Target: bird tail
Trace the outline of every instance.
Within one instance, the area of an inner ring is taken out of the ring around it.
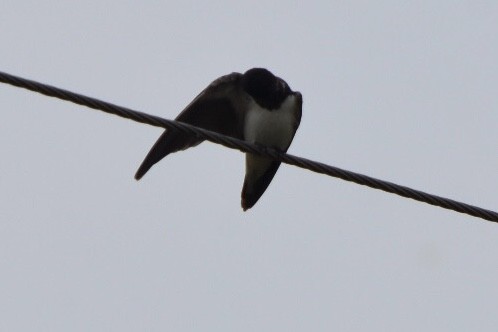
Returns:
[[[246,174],[241,195],[241,204],[244,211],[245,211],[253,207],[267,189],[278,169],[280,165],[280,162],[250,154],[246,154]]]

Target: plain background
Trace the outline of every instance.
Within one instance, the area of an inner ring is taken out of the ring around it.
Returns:
[[[166,158],[137,183],[133,178],[134,172],[162,130],[5,85],[0,87],[0,331],[496,331],[498,324],[498,225],[482,220],[285,165],[256,206],[245,214],[239,206],[244,170],[243,154],[209,143]],[[0,7],[0,70],[171,119],[214,79],[228,73],[263,65],[304,95],[303,120],[289,152],[298,155],[497,211],[498,205],[498,2],[483,1],[321,1],[272,2],[194,1],[163,2],[101,1],[73,2],[3,1]]]

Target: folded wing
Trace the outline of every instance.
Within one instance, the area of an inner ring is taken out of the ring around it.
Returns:
[[[204,90],[177,116],[176,120],[226,135],[242,139],[241,135],[242,130],[235,125],[243,121],[238,121],[244,114],[244,110],[240,100],[244,100],[239,96],[243,92],[240,86],[240,79],[242,75],[237,72],[221,77],[213,82]],[[152,166],[171,153],[186,149],[200,144],[203,140],[176,130],[167,129],[159,138],[153,146],[138,169],[135,175],[136,180],[140,180]]]

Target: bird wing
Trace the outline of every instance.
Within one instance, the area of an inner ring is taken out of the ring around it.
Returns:
[[[244,111],[242,102],[246,96],[240,96],[243,92],[240,83],[242,74],[238,73],[233,73],[220,77],[214,81],[205,89],[177,116],[175,120],[186,123],[236,138],[243,139],[241,135],[242,131],[236,124],[241,124],[240,118]],[[139,180],[153,165],[169,154],[175,152],[189,148],[200,144],[203,140],[179,131],[178,130],[166,129],[153,146],[138,169],[135,175],[135,179]]]

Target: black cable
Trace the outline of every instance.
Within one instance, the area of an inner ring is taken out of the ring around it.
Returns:
[[[6,83],[40,93],[49,96],[61,99],[143,123],[164,128],[175,129],[224,146],[246,152],[267,156],[285,163],[352,182],[399,195],[408,198],[491,221],[498,222],[498,213],[496,212],[420,191],[388,182],[321,163],[277,151],[273,149],[254,145],[240,140],[183,123],[162,118],[115,105],[93,98],[8,74],[0,71],[0,82]]]

